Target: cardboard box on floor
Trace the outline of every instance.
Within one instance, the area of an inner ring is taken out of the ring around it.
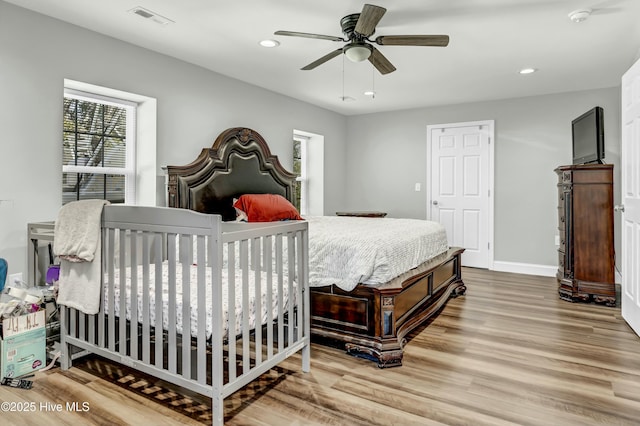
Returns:
[[[5,319],[2,323],[2,335],[0,339],[0,379],[7,377],[17,377],[34,372],[46,365],[46,342],[45,311],[41,310],[33,313]]]

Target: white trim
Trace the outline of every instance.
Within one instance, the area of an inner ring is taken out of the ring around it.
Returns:
[[[557,265],[552,266],[548,265],[531,264],[515,262],[501,261],[495,261],[491,269],[495,271],[532,275],[551,277],[556,277],[558,269]]]
[[[112,106],[121,107],[124,105],[135,108],[138,104],[134,102],[124,99],[117,98],[100,94],[95,94],[69,88],[65,86],[64,91],[65,97],[96,103],[100,103]]]
[[[87,166],[63,165],[63,172],[68,173],[78,173],[101,174],[114,174],[119,175],[130,176],[131,172],[128,168],[113,167]]]
[[[488,242],[489,246],[488,253],[488,269],[495,269],[494,252],[494,198],[495,190],[494,185],[495,163],[495,120],[478,121],[427,125],[426,174],[426,212],[427,220],[431,220],[430,214],[431,210],[430,206],[431,198],[431,149],[432,145],[431,136],[431,132],[432,128],[455,127],[484,126],[489,126],[489,180],[488,185],[489,189],[488,212]]]
[[[505,272],[550,277],[556,277],[558,266],[554,266],[522,263],[501,261],[494,262],[492,270],[499,272]],[[619,271],[615,270],[615,283],[622,283],[622,277]]]
[[[309,161],[308,150],[309,137],[294,133],[293,140],[300,143],[300,175],[295,180],[301,183],[300,188],[301,188],[300,193],[300,214],[304,215],[308,214],[309,208],[309,196],[308,191],[309,183],[307,162]]]

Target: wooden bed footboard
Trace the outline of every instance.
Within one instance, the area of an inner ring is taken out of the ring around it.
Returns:
[[[334,285],[330,286],[311,288],[311,332],[314,337],[343,344],[348,353],[374,360],[380,368],[398,366],[402,364],[403,350],[407,334],[438,312],[451,297],[463,294],[466,290],[461,275],[460,258],[464,248],[451,248],[446,252],[434,258],[421,268],[417,268],[386,284],[376,287],[358,285],[352,292],[345,292]]]

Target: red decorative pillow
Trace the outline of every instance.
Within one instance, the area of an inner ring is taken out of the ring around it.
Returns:
[[[265,222],[287,220],[303,220],[296,208],[283,196],[275,194],[245,194],[240,196],[238,200],[234,203],[234,207],[245,212],[249,222]]]

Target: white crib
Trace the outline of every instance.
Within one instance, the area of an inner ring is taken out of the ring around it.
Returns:
[[[88,353],[94,353],[127,366],[212,398],[213,424],[224,423],[224,399],[296,352],[302,351],[302,371],[310,370],[310,318],[308,276],[308,225],[305,221],[247,224],[222,222],[220,216],[203,214],[183,209],[113,205],[105,206],[102,217],[102,264],[101,309],[96,315],[88,315],[67,307],[61,311],[61,364],[63,369],[70,368],[73,359]]]

